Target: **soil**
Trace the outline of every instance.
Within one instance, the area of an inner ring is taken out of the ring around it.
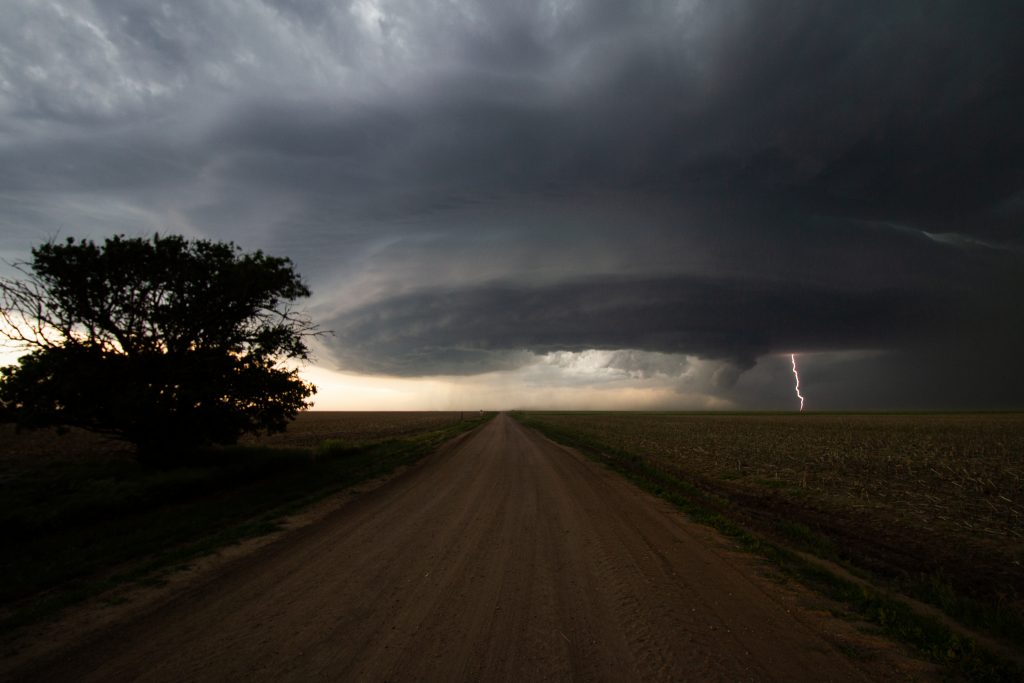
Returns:
[[[604,680],[845,681],[933,679],[935,669],[905,656],[899,648],[829,614],[820,599],[777,580],[755,558],[735,551],[710,529],[691,523],[666,503],[634,488],[619,476],[501,415],[377,488],[349,499],[331,512],[177,585],[170,599],[157,600],[127,617],[82,633],[64,631],[54,642],[34,643],[0,670],[4,679],[32,681],[379,680]]]

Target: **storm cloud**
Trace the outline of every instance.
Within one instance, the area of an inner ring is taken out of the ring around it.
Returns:
[[[1021,407],[1015,387],[1023,377],[1024,316],[1017,300],[1024,284],[1024,54],[1024,5],[1010,2],[524,2],[487,1],[435,3],[377,0],[342,2],[20,2],[5,3],[0,24],[0,254],[23,259],[32,245],[55,235],[171,232],[222,239],[292,257],[315,290],[311,311],[333,332],[320,360],[350,372],[407,376],[486,374],[528,368],[558,352],[638,353],[683,376],[698,358],[736,380],[699,387],[741,406],[772,407],[782,400],[751,385],[782,354],[803,353],[820,406]]]
[[[727,360],[743,368],[752,367],[759,356],[788,349],[876,348],[939,329],[941,317],[929,300],[916,300],[895,291],[848,292],[804,289],[778,283],[675,278],[640,280],[590,280],[533,288],[499,285],[436,291],[420,291],[367,305],[328,323],[335,328],[340,356],[349,368],[393,374],[470,374],[497,360],[495,352],[522,348],[536,352],[628,349],[696,355],[708,359]]]

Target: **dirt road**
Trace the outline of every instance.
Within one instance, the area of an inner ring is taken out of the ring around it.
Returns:
[[[728,551],[711,533],[597,465],[555,445],[503,415],[384,486],[181,592],[173,601],[63,651],[30,663],[17,677],[47,681],[354,680],[382,681],[703,680],[847,681],[876,678],[864,661],[850,661],[823,636],[822,617],[812,618],[779,596],[784,592],[750,570],[753,561]]]

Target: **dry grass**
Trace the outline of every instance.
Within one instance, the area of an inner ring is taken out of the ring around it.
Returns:
[[[460,421],[463,416],[468,420],[478,418],[479,414],[475,412],[365,412],[312,411],[300,413],[284,433],[258,437],[248,436],[243,438],[242,444],[278,447],[298,447],[303,448],[316,446],[327,440],[339,441],[349,445],[355,445],[384,440],[444,428]]]
[[[10,425],[0,425],[0,533],[6,541],[4,562],[0,562],[0,633],[52,615],[67,605],[126,581],[136,581],[243,538],[273,530],[281,517],[340,489],[411,464],[456,435],[481,424],[486,416],[468,413],[462,422],[459,413],[306,413],[293,422],[287,433],[261,439],[257,443],[190,454],[176,468],[150,468],[136,461],[132,446],[77,430],[43,430],[18,432]]]
[[[884,512],[893,521],[929,531],[987,537],[1021,551],[1024,538],[1024,414],[899,415],[794,415],[572,414],[531,413],[531,417],[626,452],[635,453],[701,478],[726,482],[735,488],[772,489],[821,498],[844,506]]]
[[[739,414],[523,413],[519,418],[562,442],[577,446],[718,527],[835,560],[888,592],[894,590],[937,607],[954,622],[995,638],[1008,653],[1024,647],[1024,414]],[[883,627],[893,627],[893,609],[861,604],[857,587],[850,583],[840,592]],[[918,646],[921,634],[930,631],[910,617],[904,625]],[[925,647],[945,649],[945,640],[928,638]]]
[[[519,417],[559,441],[576,446],[706,522],[778,561],[790,574],[844,602],[886,631],[976,680],[1020,680],[1020,670],[1004,659],[1018,660],[1024,644],[1024,414],[651,414],[629,413],[523,413]],[[879,588],[873,590],[830,573],[786,548],[794,548],[839,562]],[[900,594],[931,604],[945,615],[908,608]],[[974,634],[965,641],[955,633]],[[1004,657],[991,657],[989,647]]]
[[[240,440],[243,445],[256,445],[272,447],[305,448],[314,447],[329,439],[357,445],[438,429],[455,423],[464,415],[467,420],[479,417],[475,412],[342,412],[314,411],[300,413],[284,433],[258,437],[247,435]],[[0,424],[0,478],[7,469],[20,469],[25,460],[41,464],[50,461],[73,460],[80,463],[88,461],[133,458],[135,448],[130,444],[75,428],[61,429],[17,430],[12,424]]]
[[[17,430],[13,424],[0,424],[0,490],[24,476],[46,478],[49,473],[70,465],[101,467],[117,463],[130,463],[134,461],[135,449],[130,444],[77,429],[61,429],[51,428],[32,430]]]

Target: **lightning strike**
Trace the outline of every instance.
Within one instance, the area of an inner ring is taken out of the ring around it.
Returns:
[[[804,411],[804,397],[800,392],[800,380],[798,372],[795,354],[791,354],[792,367],[792,371],[795,378],[795,392],[800,401],[800,411]]]

